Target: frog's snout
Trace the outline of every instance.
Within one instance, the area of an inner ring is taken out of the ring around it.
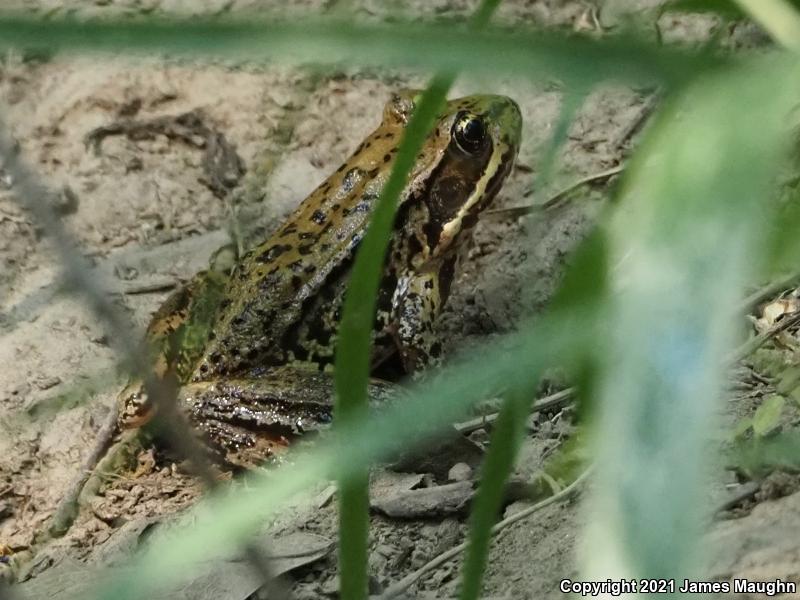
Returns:
[[[491,118],[497,122],[501,140],[513,148],[518,148],[521,142],[522,122],[522,115],[519,105],[511,98],[504,96],[496,96],[491,111]]]

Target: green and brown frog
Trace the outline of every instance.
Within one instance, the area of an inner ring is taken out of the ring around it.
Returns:
[[[230,273],[212,270],[200,274],[170,296],[151,321],[146,337],[155,351],[155,372],[158,377],[175,376],[181,384],[180,403],[208,444],[228,465],[248,467],[260,463],[298,434],[330,423],[332,410],[331,372],[343,299],[355,255],[374,207],[393,166],[399,142],[414,106],[417,91],[405,91],[394,95],[385,107],[381,125],[364,140],[345,163],[304,200],[278,231],[240,257]],[[406,374],[414,374],[440,359],[441,345],[431,325],[448,299],[458,257],[458,250],[509,174],[520,146],[521,116],[516,102],[502,95],[476,95],[449,101],[421,149],[400,198],[378,297],[378,311],[373,329],[372,364],[376,369],[393,358]],[[154,411],[139,382],[133,381],[121,394],[120,427],[136,427],[148,421]]]

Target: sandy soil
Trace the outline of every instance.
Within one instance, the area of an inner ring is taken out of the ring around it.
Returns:
[[[300,69],[233,64],[56,56],[46,61],[11,54],[0,63],[0,102],[23,155],[48,180],[56,209],[120,307],[141,330],[172,287],[206,265],[210,254],[237,234],[248,244],[266,234],[340,162],[378,121],[383,103],[394,88],[421,85],[425,79],[400,73],[352,71],[322,75]],[[72,560],[105,565],[115,553],[136,546],[155,517],[177,514],[200,494],[199,484],[150,447],[138,453],[136,470],[122,474],[83,510],[71,533],[45,548],[34,548],[34,534],[45,525],[89,449],[123,379],[106,335],[82,301],[61,289],[58,260],[29,216],[19,208],[7,186],[0,191],[0,545],[22,558],[39,552],[27,572],[30,598],[51,571],[65,580],[82,569]],[[484,219],[479,225],[446,312],[437,325],[450,353],[512,330],[521,315],[542,309],[551,295],[570,251],[587,234],[609,194],[602,183],[579,190],[565,207],[532,217]],[[554,505],[508,530],[495,542],[486,584],[487,598],[558,598],[558,580],[574,575],[573,552],[582,517],[578,502]],[[712,538],[724,539],[725,552],[707,570],[722,579],[744,572],[766,578],[800,578],[796,481],[779,481],[731,520],[711,524]],[[649,91],[608,85],[594,91],[580,111],[559,160],[551,188],[619,165],[634,144],[630,129],[647,112]],[[201,110],[205,119],[235,145],[248,170],[242,184],[224,199],[216,196],[206,183],[200,149],[162,135],[148,140],[108,137],[99,155],[85,148],[84,135],[125,115],[143,119]],[[369,566],[376,593],[464,539],[466,515],[459,513],[406,520],[374,515]],[[495,206],[513,206],[548,197],[548,190],[536,190],[537,160],[558,116],[561,95],[557,83],[461,78],[453,96],[482,90],[508,94],[521,104],[525,125],[519,162]],[[622,12],[632,13],[655,32],[650,8],[659,2],[604,2],[598,13],[586,1],[507,0],[498,19],[585,31],[618,25]],[[203,14],[257,9],[271,3],[253,0],[8,0],[9,8],[87,16],[148,13]],[[335,539],[335,507],[329,486],[322,485],[305,506],[292,508],[270,528],[271,535],[315,534],[314,542]],[[517,475],[529,477],[572,429],[568,413],[540,415],[523,448]],[[336,596],[336,554],[327,551],[319,558],[285,576],[298,599]],[[692,44],[707,40],[718,24],[712,18],[668,17],[660,22],[662,39]],[[411,588],[410,597],[445,598],[456,593],[457,563],[448,563]],[[406,1],[395,10],[423,17],[466,14],[474,3],[458,0]],[[337,10],[336,2],[309,0],[278,4],[284,12]],[[731,418],[752,414],[766,391],[758,383],[734,409]],[[759,43],[759,33],[746,28],[725,36],[732,47]],[[384,4],[367,0],[355,4],[365,18],[384,18]],[[228,598],[245,598],[252,592],[230,588]],[[482,429],[470,436],[477,445],[487,441]],[[721,474],[720,497],[731,476]]]

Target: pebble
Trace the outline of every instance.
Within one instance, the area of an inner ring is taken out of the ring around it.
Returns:
[[[448,472],[448,481],[454,482],[469,481],[472,475],[472,469],[467,463],[456,463]]]

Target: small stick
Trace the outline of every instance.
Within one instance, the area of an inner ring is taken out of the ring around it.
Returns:
[[[788,289],[800,281],[800,270],[764,286],[755,291],[744,299],[740,306],[740,311],[746,313],[750,311],[763,301],[773,296],[778,293]]]
[[[717,516],[734,507],[744,500],[751,498],[761,489],[761,482],[757,481],[752,481],[747,483],[740,485],[737,490],[717,507],[714,513]]]
[[[93,472],[97,464],[110,447],[116,430],[118,415],[118,406],[115,402],[98,432],[95,445],[84,461],[82,468],[70,484],[65,495],[59,503],[56,510],[51,519],[45,535],[51,537],[60,537],[66,533],[78,515],[79,507],[79,497],[87,480]]]
[[[652,94],[648,96],[640,108],[637,114],[630,124],[624,129],[613,146],[614,150],[621,151],[624,145],[635,135],[640,131],[655,108],[660,98],[660,90],[656,89]]]
[[[728,357],[727,361],[731,363],[737,362],[751,354],[769,340],[782,332],[799,323],[800,323],[800,311],[782,319],[768,330],[754,337],[743,344]]]
[[[727,361],[733,363],[743,359],[756,350],[774,336],[789,328],[800,321],[800,311],[781,320],[772,328],[745,342],[730,355]],[[575,396],[576,389],[571,387],[552,394],[534,402],[531,411],[533,413],[562,406]],[[499,413],[494,412],[454,425],[455,429],[460,433],[466,435],[495,422]]]
[[[179,282],[173,279],[167,278],[162,278],[146,282],[127,282],[121,285],[115,290],[110,290],[110,293],[124,295],[128,295],[147,294],[172,290],[178,286]]]
[[[543,203],[513,207],[494,209],[486,212],[487,216],[505,216],[511,218],[516,218],[536,212],[549,210],[556,206],[567,194],[585,185],[598,181],[604,180],[623,172],[624,166],[619,164],[618,166],[580,178],[554,194]]]
[[[575,387],[571,387],[560,391],[535,401],[531,409],[531,413],[541,412],[541,411],[562,406],[572,399],[576,391]],[[465,435],[491,424],[496,420],[499,413],[491,413],[454,425],[454,428],[460,433]]]
[[[588,478],[592,470],[591,465],[568,486],[548,498],[510,516],[494,525],[491,530],[492,536],[496,535],[508,527],[558,501],[566,499],[574,495]],[[379,598],[379,600],[389,600],[398,596],[419,580],[422,576],[444,564],[457,556],[467,548],[468,543],[464,542],[442,553],[415,571],[388,588]]]

